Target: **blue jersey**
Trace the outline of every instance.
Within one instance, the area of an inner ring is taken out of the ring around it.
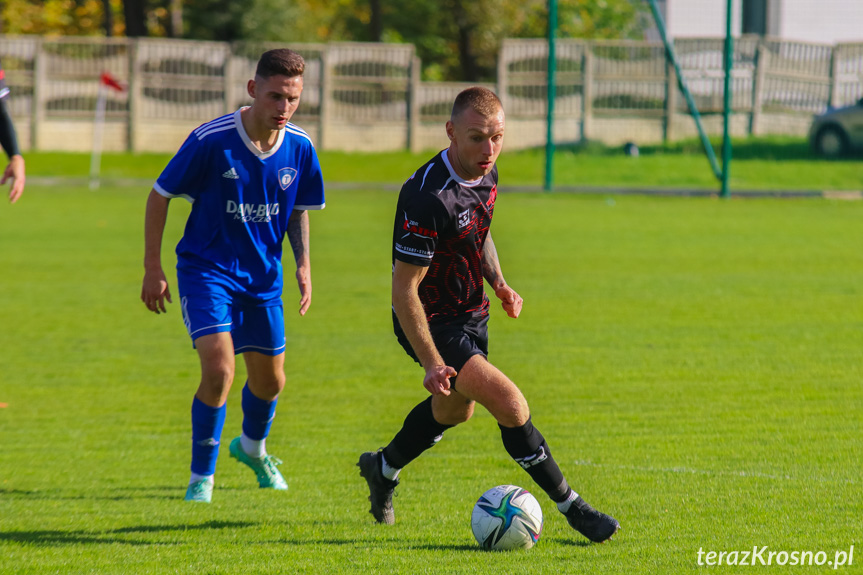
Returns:
[[[176,248],[178,273],[226,283],[239,294],[260,300],[278,298],[282,292],[282,243],[292,210],[317,210],[325,207],[322,173],[313,144],[305,132],[289,123],[279,133],[277,142],[268,152],[261,152],[246,135],[239,110],[202,125],[193,131],[154,184],[154,189],[166,198],[183,197],[193,203],[183,236]]]

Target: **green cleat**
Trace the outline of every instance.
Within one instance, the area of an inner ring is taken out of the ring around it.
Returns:
[[[277,468],[277,466],[282,464],[282,461],[271,455],[267,455],[261,458],[255,458],[251,457],[243,450],[240,437],[236,437],[230,444],[229,449],[230,456],[251,468],[256,473],[260,488],[269,488],[279,490],[287,490],[288,486],[283,477]]]
[[[214,484],[213,477],[193,482],[189,484],[185,497],[185,501],[189,501],[205,503],[210,503],[211,501]]]

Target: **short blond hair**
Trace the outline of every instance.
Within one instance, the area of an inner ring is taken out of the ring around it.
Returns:
[[[492,91],[484,87],[475,86],[466,89],[459,93],[454,102],[451,114],[451,121],[468,109],[472,109],[486,118],[491,117],[498,113],[503,107],[501,102],[497,95]]]

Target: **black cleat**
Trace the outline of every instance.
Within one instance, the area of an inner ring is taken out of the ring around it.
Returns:
[[[399,480],[390,480],[383,476],[381,469],[381,457],[380,452],[365,452],[360,457],[357,465],[360,469],[360,475],[367,480],[370,493],[369,500],[371,504],[370,512],[377,522],[392,525],[395,521],[392,500],[394,489],[398,484]]]
[[[612,537],[620,528],[619,522],[612,517],[594,509],[579,496],[573,501],[565,515],[570,526],[592,541],[598,543],[604,542]]]

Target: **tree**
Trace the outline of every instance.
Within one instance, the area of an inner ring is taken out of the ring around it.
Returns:
[[[126,36],[131,37],[138,37],[147,36],[147,22],[145,8],[145,0],[123,0],[123,8]]]
[[[106,5],[111,16],[121,8],[121,0],[5,0],[0,11],[3,32],[11,34],[66,35],[76,36],[81,35],[103,35],[106,31]],[[122,32],[122,26],[118,26],[111,20],[112,33]]]
[[[384,41],[413,42],[424,65],[424,76],[429,79],[458,79],[472,82],[494,79],[496,71],[496,59],[503,38],[545,37],[547,33],[548,0],[404,0],[385,3],[380,14],[383,26],[381,37]],[[643,3],[637,0],[559,0],[558,38],[614,39],[642,37]],[[351,13],[361,16],[354,21],[373,26],[376,0],[341,0],[341,17]],[[374,33],[364,33],[355,25],[348,25],[345,30],[357,39],[374,39]],[[371,16],[363,20],[362,15],[367,13]]]
[[[344,41],[376,41],[414,44],[423,63],[423,77],[430,80],[460,80],[474,82],[495,79],[498,52],[503,38],[545,37],[547,32],[547,0],[328,0],[248,0],[244,3],[228,0],[185,0],[184,9],[187,37],[216,40],[254,40],[290,43]],[[559,0],[559,19],[558,38],[637,38],[641,33],[643,3],[639,0]]]

